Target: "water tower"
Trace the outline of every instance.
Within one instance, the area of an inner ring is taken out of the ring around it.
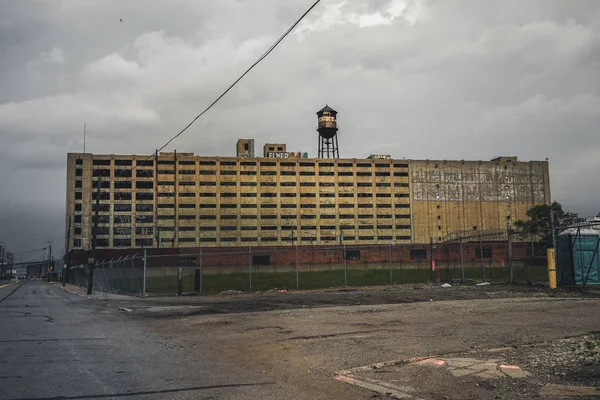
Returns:
[[[339,158],[339,148],[337,134],[338,129],[337,126],[337,112],[327,105],[317,112],[318,120],[318,125],[317,130],[319,133],[318,154],[318,158]]]

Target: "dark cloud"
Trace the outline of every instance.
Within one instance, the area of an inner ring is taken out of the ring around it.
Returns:
[[[553,197],[575,211],[588,215],[598,213],[600,142],[597,131],[600,121],[600,12],[595,0],[553,0],[488,2],[387,0],[377,1],[323,1],[282,45],[212,110],[175,143],[176,149],[211,155],[232,155],[237,137],[254,137],[258,143],[284,141],[293,149],[316,153],[315,112],[326,102],[339,110],[341,156],[362,157],[372,153],[390,153],[396,158],[487,159],[499,155],[516,155],[525,160],[550,158]],[[88,122],[88,152],[150,154],[206,106],[312,3],[304,0],[245,2],[233,1],[120,2],[116,1],[5,1],[0,19],[0,185],[0,239],[20,248],[30,234],[33,247],[38,246],[40,232],[55,241],[63,240],[66,152],[82,150],[82,122]],[[36,218],[15,218],[28,210],[23,203],[36,209]],[[8,239],[18,230],[20,239]]]

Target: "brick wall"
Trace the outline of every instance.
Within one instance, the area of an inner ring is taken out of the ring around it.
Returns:
[[[185,248],[157,249],[147,249],[148,267],[172,267],[198,265],[200,254],[203,267],[218,266],[229,267],[248,266],[250,257],[254,260],[256,256],[269,256],[271,265],[296,265],[296,246],[271,246],[273,247]],[[343,263],[343,246],[298,246],[298,262],[302,265],[330,265]],[[426,266],[430,263],[430,249],[428,245],[394,245],[391,249],[391,262]],[[390,246],[380,245],[371,246],[363,245],[347,246],[347,251],[360,250],[360,260],[348,260],[348,264],[381,264],[390,262]],[[438,263],[460,261],[460,247],[457,243],[448,245],[434,245],[433,258]],[[491,258],[484,258],[485,263],[503,265],[508,259],[508,251],[506,242],[483,242],[483,249],[491,249]],[[98,261],[136,256],[143,257],[144,249],[97,249],[96,257]],[[467,264],[481,261],[478,254],[479,243],[463,243],[463,261]],[[520,260],[530,257],[531,243],[513,243],[513,259]],[[91,255],[90,251],[71,251],[70,256],[72,265],[84,264]],[[424,250],[426,255],[425,259],[411,258],[411,250]]]

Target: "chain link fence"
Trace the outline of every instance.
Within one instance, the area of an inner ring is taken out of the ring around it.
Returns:
[[[461,249],[440,245],[432,245],[430,249],[418,249],[412,250],[399,246],[332,246],[265,248],[172,249],[174,254],[149,254],[137,253],[97,263],[94,267],[93,290],[123,294],[141,295],[145,293],[149,295],[179,294],[188,293],[214,294],[226,291],[256,291],[308,289],[320,289],[333,287],[391,285],[432,281],[450,282],[465,281],[489,281],[506,282],[510,281],[509,261],[496,255],[506,253],[506,243],[486,244],[481,250],[474,247]],[[531,254],[522,253],[511,260],[515,282],[546,282],[548,277],[545,257],[539,255],[532,246]],[[70,269],[69,282],[86,287],[89,279],[89,266],[78,266]]]
[[[94,265],[93,290],[96,291],[130,295],[142,295],[144,287],[144,262],[143,257],[135,255],[114,260],[105,260]],[[78,286],[84,287],[88,287],[90,274],[90,266],[81,265],[70,268],[68,275],[69,282]]]

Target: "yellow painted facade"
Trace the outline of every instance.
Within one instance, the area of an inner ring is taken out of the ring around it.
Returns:
[[[157,156],[69,154],[67,161],[67,223],[71,220],[70,248],[89,250],[91,243],[97,180],[101,178],[98,242],[98,248],[225,246],[270,246],[288,244],[292,237],[303,245],[324,245],[338,243],[341,234],[347,244],[428,243],[430,239],[437,241],[456,230],[504,228],[507,222],[525,218],[525,211],[535,204],[550,203],[548,162],[519,162],[511,158],[488,161],[433,161],[378,159],[292,159],[229,157],[202,157],[187,153],[162,153]]]

